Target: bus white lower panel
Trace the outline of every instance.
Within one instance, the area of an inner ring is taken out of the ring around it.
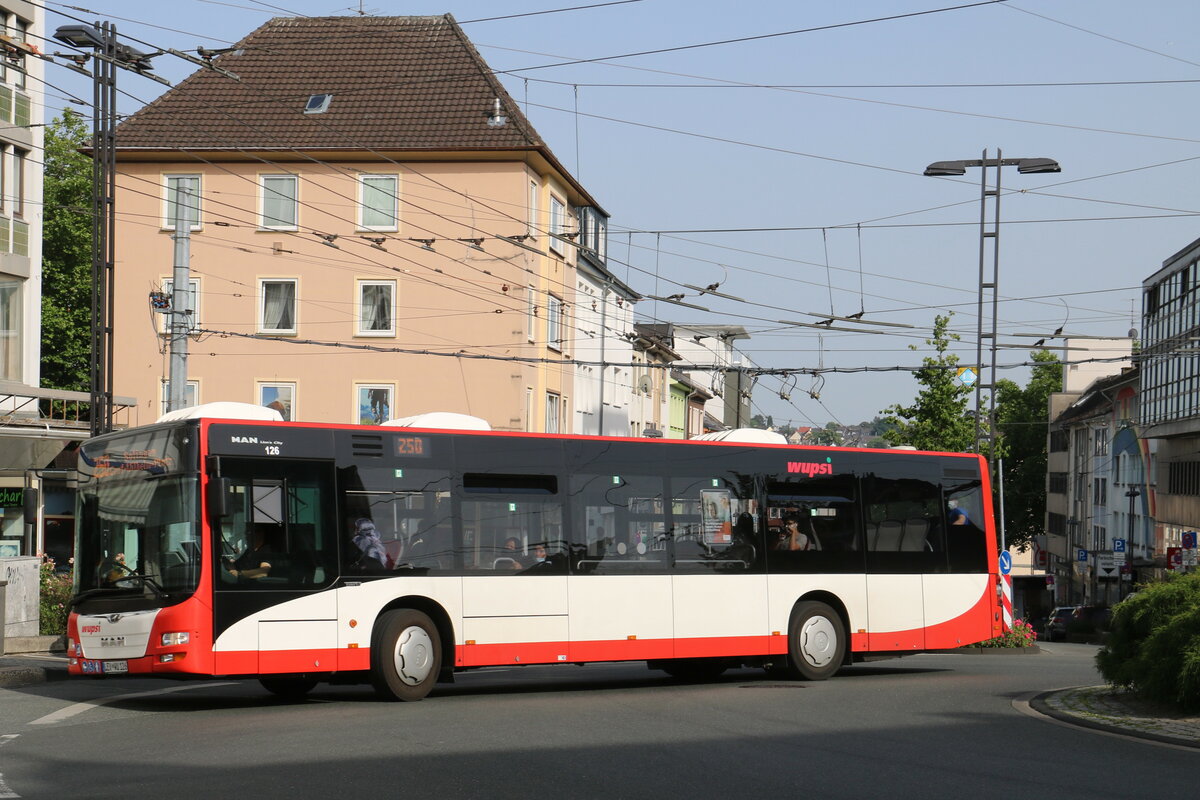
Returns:
[[[573,576],[568,584],[570,619],[571,661],[669,658],[674,656],[672,638],[674,633],[673,616],[672,577],[667,575],[647,576]]]
[[[536,576],[513,574],[476,576],[462,578],[462,604],[464,617],[504,617],[558,615],[566,615],[568,607],[567,576]]]
[[[712,575],[681,575],[672,577],[673,602],[675,613],[675,653],[681,657],[701,657],[737,654],[765,654],[770,631],[768,624],[767,579],[765,575],[731,575],[715,579]]]
[[[868,606],[868,649],[875,651],[890,651],[919,650],[925,648],[924,623],[925,604],[922,575],[896,575],[874,574],[867,576]]]

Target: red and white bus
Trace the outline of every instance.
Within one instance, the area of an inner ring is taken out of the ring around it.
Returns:
[[[734,665],[762,665],[815,681],[870,655],[913,653],[968,645],[1001,633],[996,541],[986,465],[979,456],[915,451],[643,439],[193,418],[111,433],[80,446],[74,605],[68,628],[69,671],[76,675],[256,677],[273,693],[301,695],[320,682],[368,681],[387,699],[416,700],[459,670],[495,665],[640,661],[678,676],[707,676]]]

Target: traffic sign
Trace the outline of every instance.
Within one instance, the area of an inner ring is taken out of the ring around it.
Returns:
[[[1012,556],[1008,551],[1004,551],[999,554],[999,566],[1001,574],[1006,575],[1010,574],[1012,567]]]
[[[1177,569],[1182,567],[1182,549],[1178,547],[1167,547],[1167,557],[1169,569]]]
[[[1114,553],[1110,552],[1096,552],[1096,566],[1099,577],[1114,577],[1118,574],[1120,567],[1120,563]]]
[[[1047,590],[1053,591],[1055,587],[1055,575],[1047,575],[1045,579],[1046,579],[1046,586]]]
[[[1183,533],[1182,534],[1182,539],[1181,544],[1184,549],[1197,549],[1197,531],[1188,531]]]
[[[1126,539],[1114,539],[1113,544],[1113,551],[1116,553],[1126,553]]]
[[[1184,549],[1180,552],[1182,557],[1181,562],[1183,566],[1197,566],[1197,549]]]
[[[1082,562],[1086,562],[1088,559],[1088,551],[1085,549],[1077,549],[1077,561]]]
[[[958,367],[956,374],[956,378],[963,386],[970,387],[978,380],[978,373],[975,367]]]

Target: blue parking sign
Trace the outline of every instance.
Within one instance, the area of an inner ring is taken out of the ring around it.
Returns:
[[[1113,539],[1113,551],[1116,553],[1126,553],[1126,539]]]
[[[1077,549],[1077,561],[1086,562],[1088,557],[1087,549]]]

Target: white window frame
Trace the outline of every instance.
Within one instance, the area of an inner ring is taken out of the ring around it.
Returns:
[[[399,231],[399,176],[395,174],[363,174],[358,177],[358,229],[368,231]],[[379,212],[391,220],[390,224],[382,225],[367,225],[367,193],[370,181],[385,180],[391,182],[392,187],[390,191],[382,190],[385,198],[390,197],[391,208],[387,210],[369,208],[373,212]]]
[[[277,400],[285,407],[286,412],[284,416],[285,421],[293,421],[297,419],[297,383],[284,381],[262,381],[256,383],[256,404],[268,407],[270,402]],[[266,395],[267,390],[276,390],[277,395],[269,401]],[[286,402],[282,399],[285,394],[289,397]]]
[[[354,403],[353,412],[353,424],[375,424],[394,417],[395,389],[395,383],[355,383],[353,399]],[[372,412],[368,404],[370,391],[385,391],[387,400],[382,416],[377,419],[367,419]]]
[[[562,340],[565,329],[564,321],[565,317],[565,309],[563,300],[552,294],[547,294],[547,312],[546,329],[547,333],[546,346],[560,352],[564,349]]]
[[[557,433],[561,432],[561,419],[562,397],[559,393],[551,391],[547,391],[546,396],[545,408],[546,416],[544,433]]]
[[[374,337],[394,337],[396,333],[397,282],[393,280],[359,280],[357,284],[356,299],[356,335]],[[366,319],[364,296],[365,290],[369,287],[381,287],[389,289],[388,327],[384,329],[370,329],[365,327]]]
[[[258,333],[283,335],[294,334],[298,333],[298,278],[259,278],[258,283],[258,297],[256,327]],[[292,300],[292,328],[271,328],[266,326],[266,284],[289,284],[293,285]]]
[[[200,278],[189,278],[188,284],[189,288],[188,294],[192,313],[190,317],[190,328],[198,327],[200,323]],[[172,315],[170,311],[158,314],[162,317],[161,331],[165,335],[171,334],[170,322]],[[167,277],[162,279],[163,292],[173,300],[173,277]]]
[[[531,180],[529,188],[527,233],[536,240],[539,230],[540,194],[540,186],[536,180]]]
[[[199,380],[187,380],[184,395],[184,407],[189,408],[199,404],[200,390],[200,384]],[[161,382],[160,410],[160,415],[167,413],[170,389],[170,382],[165,380]]]
[[[565,255],[565,242],[561,239],[557,238],[565,229],[566,204],[552,193],[550,197],[549,244],[550,250],[560,255]]]
[[[259,179],[259,228],[265,230],[298,230],[299,204],[299,176],[284,174],[260,174]],[[290,201],[291,222],[279,224],[281,219],[268,217],[267,204],[269,192],[282,201]],[[272,183],[290,183],[292,188],[290,198],[276,189],[270,188]]]
[[[191,224],[189,230],[196,231],[202,229],[202,196],[203,184],[202,175],[197,173],[168,173],[163,175],[162,230],[175,230],[174,208],[175,202],[174,197],[178,190],[171,182],[183,179],[193,180],[195,183],[193,196],[195,200],[194,208],[195,219]]]

